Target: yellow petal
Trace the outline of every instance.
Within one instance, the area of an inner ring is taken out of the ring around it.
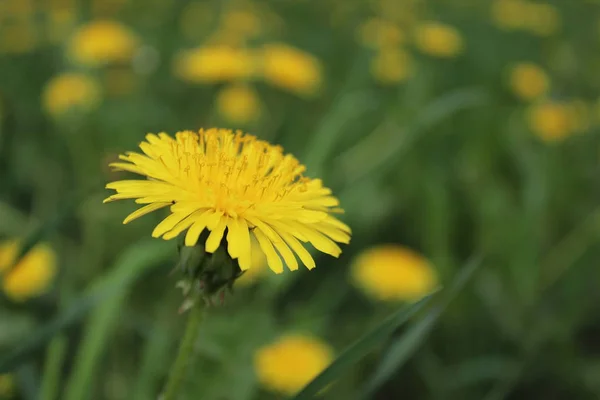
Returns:
[[[286,233],[282,233],[282,237],[292,249],[298,256],[304,265],[310,270],[316,267],[314,260],[310,254],[306,249],[295,237],[290,234]]]
[[[182,232],[188,228],[194,221],[194,219],[189,217],[193,216],[191,215],[190,215],[180,221],[167,232],[163,235],[163,239],[168,240],[172,239],[176,237]]]
[[[221,215],[218,221],[212,230],[209,236],[206,241],[205,247],[205,251],[209,253],[213,253],[217,250],[224,235],[224,232],[227,225],[227,217]]]
[[[152,237],[158,238],[170,230],[178,223],[190,214],[177,213],[173,213],[161,221],[154,229],[152,233]]]
[[[309,226],[304,225],[300,223],[290,222],[291,225],[305,236],[312,245],[318,250],[324,253],[337,257],[341,254],[341,250],[337,244],[330,239],[313,228]]]
[[[252,244],[250,238],[250,232],[247,223],[243,218],[237,219],[238,230],[235,241],[238,246],[239,244],[239,250],[238,261],[240,268],[244,271],[250,268],[252,264]]]
[[[277,232],[270,227],[266,223],[256,220],[257,221],[252,221],[267,237],[271,242],[279,253],[283,258],[287,265],[289,269],[293,271],[298,269],[298,263],[293,253]]]
[[[347,244],[350,242],[350,236],[349,234],[327,224],[323,223],[319,223],[313,225],[316,229],[323,233],[330,238],[337,242]]]
[[[258,229],[254,229],[253,232],[257,239],[261,248],[265,254],[269,266],[271,270],[278,274],[283,272],[283,265],[281,260],[279,256],[276,252],[270,240],[266,237],[264,233]]]
[[[167,206],[172,203],[152,203],[138,209],[127,216],[123,222],[124,225],[142,216],[159,209]]]
[[[190,247],[196,245],[199,237],[202,232],[206,227],[207,222],[209,217],[213,211],[211,210],[199,210],[189,217],[192,219],[192,225],[186,234],[185,241],[185,245]]]

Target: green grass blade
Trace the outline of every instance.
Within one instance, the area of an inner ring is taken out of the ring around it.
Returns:
[[[460,272],[449,287],[441,293],[441,298],[438,304],[431,308],[426,315],[396,340],[389,348],[386,352],[383,360],[371,378],[367,383],[364,391],[363,398],[367,398],[371,395],[395,373],[414,353],[418,349],[429,333],[450,302],[465,286],[474,273],[482,263],[481,257],[473,257]]]
[[[132,279],[131,272],[116,269],[111,271],[105,276],[99,279],[78,299],[70,307],[43,326],[38,329],[29,337],[24,339],[22,343],[0,359],[0,373],[10,372],[40,350],[55,336],[70,326],[84,318],[90,310],[99,303],[116,294],[131,283],[128,279]],[[169,253],[174,251],[171,243],[149,239],[131,248],[123,255],[117,265],[133,262],[140,268],[154,262],[160,257],[163,261]],[[142,266],[138,265],[143,260],[147,261]],[[141,260],[135,261],[137,256]]]
[[[346,350],[327,368],[294,397],[293,400],[302,400],[311,399],[327,386],[338,378],[390,335],[396,329],[408,320],[420,310],[431,299],[432,295],[430,295],[413,304],[404,307],[388,318],[379,326],[364,336]]]
[[[68,343],[67,337],[63,335],[58,335],[50,343],[46,356],[41,391],[41,400],[56,400],[60,386],[61,372],[67,349]]]
[[[147,240],[129,248],[117,261],[111,270],[112,272],[108,279],[114,285],[119,285],[119,289],[114,292],[112,296],[104,301],[92,314],[86,327],[85,334],[75,361],[72,374],[68,382],[65,396],[62,397],[67,400],[83,400],[89,396],[91,382],[109,338],[116,326],[129,289],[139,276],[150,267],[157,265],[167,260],[173,245],[166,242],[159,242],[155,240]]]

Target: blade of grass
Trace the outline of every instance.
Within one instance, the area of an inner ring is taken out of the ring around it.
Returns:
[[[383,323],[373,330],[365,335],[347,349],[327,368],[294,397],[293,400],[304,400],[311,399],[355,364],[384,340],[396,329],[407,321],[427,304],[433,295],[432,294],[411,305],[403,307],[397,312],[386,319]]]
[[[56,399],[59,391],[62,368],[67,349],[68,341],[67,337],[63,335],[56,336],[51,342],[46,353],[40,400],[52,400]]]
[[[89,396],[92,378],[97,368],[106,345],[111,334],[114,330],[119,319],[121,309],[126,299],[129,290],[132,285],[149,267],[157,265],[167,260],[170,253],[171,246],[163,241],[160,245],[154,240],[146,240],[129,248],[117,261],[111,270],[110,280],[113,284],[120,285],[118,289],[97,308],[93,312],[87,324],[82,342],[74,363],[73,372],[68,381],[64,400],[83,400]]]
[[[46,324],[38,329],[29,337],[24,339],[21,345],[8,352],[4,357],[0,358],[0,373],[10,372],[27,360],[33,354],[42,349],[53,337],[84,318],[91,309],[106,299],[118,293],[132,282],[127,279],[132,279],[136,276],[130,276],[131,272],[116,269],[111,271],[94,282],[88,290],[69,307]],[[148,265],[158,259],[165,260],[172,248],[169,243],[157,240],[148,239],[130,248],[121,258],[117,265],[127,264],[138,258],[145,260]],[[136,264],[139,269],[147,264],[141,265]]]
[[[482,258],[478,256],[474,256],[454,279],[450,286],[440,294],[440,301],[433,307],[428,312],[425,316],[410,328],[396,340],[391,345],[387,350],[382,361],[365,386],[362,398],[368,398],[383,384],[410,358],[423,342],[441,315],[452,300],[464,287],[482,263]]]

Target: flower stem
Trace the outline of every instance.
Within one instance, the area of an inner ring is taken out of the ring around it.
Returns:
[[[203,309],[197,304],[191,308],[183,338],[180,344],[176,358],[170,370],[170,372],[164,392],[162,400],[176,400],[179,394],[181,386],[186,374],[190,355],[193,351],[194,343],[198,333],[201,320],[202,321]]]

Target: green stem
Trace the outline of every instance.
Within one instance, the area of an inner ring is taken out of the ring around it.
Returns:
[[[61,378],[62,368],[67,349],[68,342],[66,336],[60,335],[54,338],[51,342],[48,349],[45,362],[43,380],[41,390],[41,400],[53,400],[57,398],[59,390]]]
[[[199,330],[200,323],[202,319],[203,309],[197,304],[191,308],[184,335],[179,347],[177,356],[171,368],[162,400],[176,400],[180,391],[181,385],[185,377],[190,356],[193,351],[194,344]]]

